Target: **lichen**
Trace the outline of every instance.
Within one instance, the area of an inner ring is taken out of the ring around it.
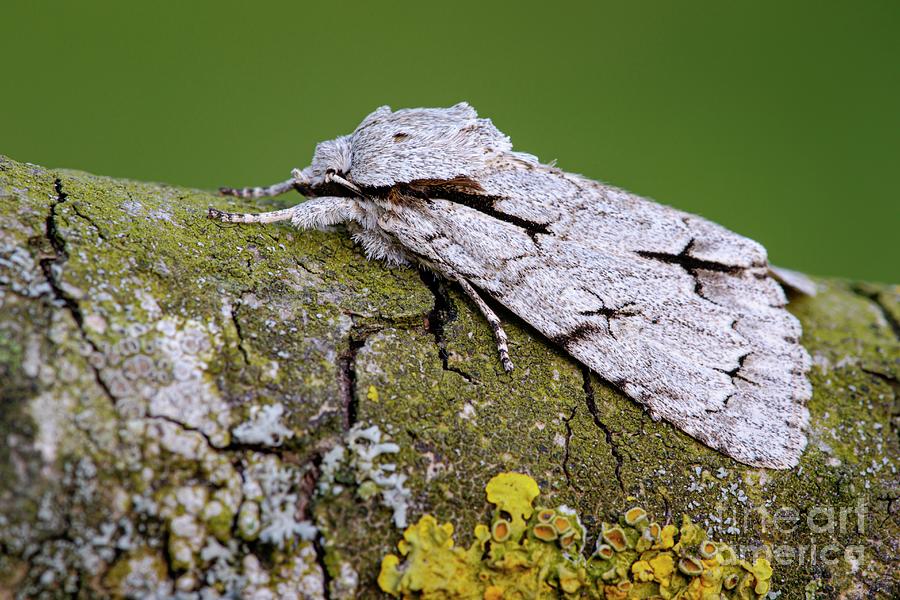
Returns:
[[[232,429],[232,435],[239,442],[249,444],[256,444],[274,447],[280,446],[284,440],[294,436],[293,431],[282,424],[281,419],[284,413],[284,406],[279,403],[269,406],[251,406],[250,411],[250,420],[244,422]]]
[[[754,563],[739,559],[729,546],[707,540],[705,532],[684,516],[681,527],[651,523],[644,508],[632,507],[615,523],[603,523],[593,554],[586,556],[581,552],[586,533],[576,515],[564,506],[553,509],[534,507],[533,502],[540,492],[533,478],[520,473],[499,473],[486,485],[487,501],[495,506],[491,526],[477,525],[470,548],[455,547],[452,523],[439,524],[433,515],[423,515],[417,523],[407,528],[398,544],[399,555],[389,554],[383,558],[378,583],[382,590],[394,596],[433,598],[596,598],[601,599],[654,598],[691,600],[762,599],[768,594],[772,570],[767,559],[758,557]]]
[[[258,506],[258,537],[260,541],[271,544],[279,548],[290,547],[296,538],[303,540],[313,540],[317,532],[315,526],[309,520],[297,518],[297,506],[299,499],[298,487],[300,475],[297,469],[279,460],[276,456],[253,454],[249,459],[245,468],[243,489],[246,505]],[[250,537],[256,537],[255,530]]]
[[[318,493],[326,495],[337,495],[342,493],[350,481],[354,484],[357,497],[365,501],[377,494],[381,497],[381,504],[391,510],[394,525],[401,528],[406,526],[410,492],[406,485],[407,475],[398,471],[396,463],[384,462],[380,457],[397,453],[401,449],[397,444],[387,438],[376,425],[367,426],[357,423],[345,434],[343,444],[337,444],[323,456],[318,484]],[[348,471],[350,479],[341,475],[341,471]]]

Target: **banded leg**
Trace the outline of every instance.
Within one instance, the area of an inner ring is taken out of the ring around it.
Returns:
[[[292,190],[297,182],[295,178],[288,180],[265,187],[228,188],[224,187],[219,189],[221,195],[238,197],[248,199],[256,199],[264,197],[276,196]]]
[[[290,220],[294,226],[303,229],[308,229],[328,226],[349,220],[358,221],[362,218],[361,210],[354,199],[341,197],[318,197],[285,209],[257,214],[231,213],[212,208],[208,208],[208,218],[230,223],[269,223]]]
[[[208,218],[229,223],[271,223],[291,219],[294,214],[296,206],[285,209],[257,214],[239,213],[231,213],[223,211],[210,207],[208,210]]]
[[[506,372],[512,371],[514,367],[509,355],[507,335],[502,327],[501,321],[493,311],[480,296],[475,288],[466,280],[461,276],[455,278],[463,290],[476,305],[491,327],[494,335],[502,366]]]

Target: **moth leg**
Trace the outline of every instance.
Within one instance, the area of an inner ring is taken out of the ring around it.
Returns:
[[[265,187],[226,188],[228,187],[219,188],[220,195],[238,197],[248,199],[256,199],[264,197],[276,196],[292,190],[297,182],[295,178],[288,180]]]
[[[491,327],[493,331],[502,366],[506,372],[512,371],[514,367],[509,355],[507,335],[502,327],[501,321],[493,311],[480,296],[475,288],[466,280],[462,277],[456,277],[455,280],[459,283],[463,290],[476,305]]]
[[[225,212],[211,207],[208,210],[208,218],[230,223],[269,223],[290,220],[294,226],[303,229],[308,229],[333,225],[345,221],[352,220],[357,221],[361,219],[359,207],[354,199],[341,197],[318,197],[281,210],[255,214]]]
[[[208,218],[229,223],[269,223],[286,220],[290,220],[294,215],[296,207],[291,207],[286,209],[256,214],[238,213],[231,213],[223,211],[210,207],[208,210]]]

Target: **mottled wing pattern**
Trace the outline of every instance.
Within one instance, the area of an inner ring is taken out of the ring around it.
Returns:
[[[441,271],[459,274],[646,407],[654,418],[667,420],[694,437],[746,464],[784,469],[795,465],[806,443],[809,356],[799,343],[800,323],[786,311],[783,289],[769,276],[765,252],[760,245],[701,218],[648,201],[632,194],[542,165],[527,156],[508,153],[472,179],[480,197],[439,198],[390,212],[382,226],[409,250]]]

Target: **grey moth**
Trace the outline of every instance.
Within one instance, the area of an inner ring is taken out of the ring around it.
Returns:
[[[458,284],[484,315],[493,330],[504,369],[513,369],[502,324],[484,298],[502,305],[630,397],[644,405],[654,419],[663,419],[700,441],[745,464],[773,468],[795,467],[806,444],[809,356],[800,344],[801,324],[784,309],[787,299],[761,245],[704,219],[539,162],[535,156],[513,151],[510,139],[463,102],[450,108],[397,110],[381,107],[366,117],[353,133],[317,144],[310,167],[294,169],[289,180],[267,187],[222,190],[223,194],[254,198],[296,190],[309,199],[288,209],[254,215],[228,213],[210,208],[209,218],[238,223],[262,223],[289,220],[298,228],[317,228],[343,223],[369,258],[420,266]],[[794,287],[809,287],[809,281],[787,271],[782,278]]]

